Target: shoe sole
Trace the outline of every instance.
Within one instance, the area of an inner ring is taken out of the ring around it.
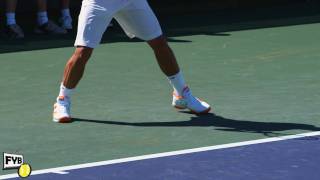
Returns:
[[[44,35],[64,35],[68,33],[67,30],[64,32],[54,32],[46,31],[39,29],[35,29],[34,32],[35,34]]]
[[[53,118],[53,122],[60,123],[68,123],[72,122],[72,118],[70,117],[62,117],[64,118],[57,119]]]
[[[183,107],[175,105],[173,107],[180,110],[186,109],[186,107]]]
[[[188,109],[192,112],[190,113],[197,114],[206,114],[210,112],[211,108],[210,106],[208,109],[207,109],[203,111],[199,112],[197,112],[191,109],[184,107],[176,106],[172,106],[178,110],[181,110]]]
[[[193,114],[200,115],[206,114],[210,112],[211,108],[210,106],[209,108],[203,111],[199,112],[197,112],[191,109],[189,109]]]
[[[210,112],[211,108],[210,106],[208,109],[207,109],[203,111],[199,112],[193,110],[187,107],[183,107],[175,105],[173,105],[173,107],[179,110],[189,109],[191,112],[191,113],[199,115],[204,114],[206,114]],[[203,101],[204,102],[202,99],[198,98],[199,101]]]

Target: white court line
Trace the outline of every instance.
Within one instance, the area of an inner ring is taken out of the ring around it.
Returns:
[[[204,147],[190,149],[174,151],[154,154],[138,156],[134,157],[124,158],[112,160],[103,161],[76,165],[66,166],[54,168],[39,170],[34,171],[33,170],[32,175],[52,173],[66,174],[68,170],[80,169],[85,168],[100,166],[114,164],[134,161],[165,157],[193,153],[213,150],[231,148],[235,147],[251,145],[264,143],[280,141],[293,139],[307,137],[316,136],[320,135],[320,131],[316,131],[314,132],[305,133],[299,134],[286,136],[278,137],[267,138],[255,140],[241,142],[219,145]],[[0,176],[0,179],[5,179],[18,177],[18,175],[16,174],[7,174],[9,175],[4,175]]]
[[[66,175],[64,174],[69,174],[69,172],[62,171],[56,171],[58,172],[53,172],[51,173]]]

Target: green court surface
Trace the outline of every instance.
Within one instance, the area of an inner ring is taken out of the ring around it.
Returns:
[[[0,82],[1,86],[0,101],[0,152],[23,154],[26,162],[30,163],[34,170],[148,154],[228,143],[320,130],[320,92],[319,72],[320,62],[320,23],[300,24],[300,25],[224,31],[217,33],[188,33],[169,36],[170,43],[175,52],[188,83],[194,94],[211,103],[216,117],[212,114],[198,117],[188,113],[179,113],[171,107],[171,89],[166,79],[159,70],[149,47],[143,42],[129,40],[102,44],[96,50],[87,67],[85,76],[78,87],[73,97],[72,112],[76,122],[69,124],[56,124],[51,121],[52,107],[59,88],[59,84],[65,63],[73,51],[72,42],[68,40],[66,47],[28,51],[0,53]],[[202,32],[211,32],[222,26],[200,26],[198,30]],[[196,30],[184,28],[174,28],[170,32],[191,32]],[[0,174],[8,174],[14,171],[0,171]],[[241,23],[235,26],[241,27]]]

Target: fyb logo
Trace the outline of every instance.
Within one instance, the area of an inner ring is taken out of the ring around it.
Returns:
[[[14,154],[4,153],[3,154],[3,170],[12,169],[18,169],[18,175],[21,177],[28,177],[31,173],[31,166],[28,164],[24,163],[24,160],[23,155]]]
[[[23,155],[11,154],[7,153],[3,153],[3,169],[12,169],[19,168],[23,163]]]

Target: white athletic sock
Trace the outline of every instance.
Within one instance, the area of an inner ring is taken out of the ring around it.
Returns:
[[[15,13],[9,12],[11,13],[6,13],[7,23],[7,25],[11,25],[16,24]]]
[[[170,83],[173,87],[174,91],[178,96],[182,96],[183,90],[186,86],[186,84],[181,71],[176,74],[172,76],[168,76],[168,79]]]
[[[70,98],[74,89],[69,89],[64,86],[63,83],[61,83],[60,88],[59,96],[63,96],[68,97]]]
[[[41,12],[38,12],[37,15],[38,26],[39,24],[40,26],[48,22],[48,19],[47,12],[45,11]]]
[[[70,11],[67,7],[66,9],[62,9],[61,12],[62,17],[71,17],[70,12]]]

